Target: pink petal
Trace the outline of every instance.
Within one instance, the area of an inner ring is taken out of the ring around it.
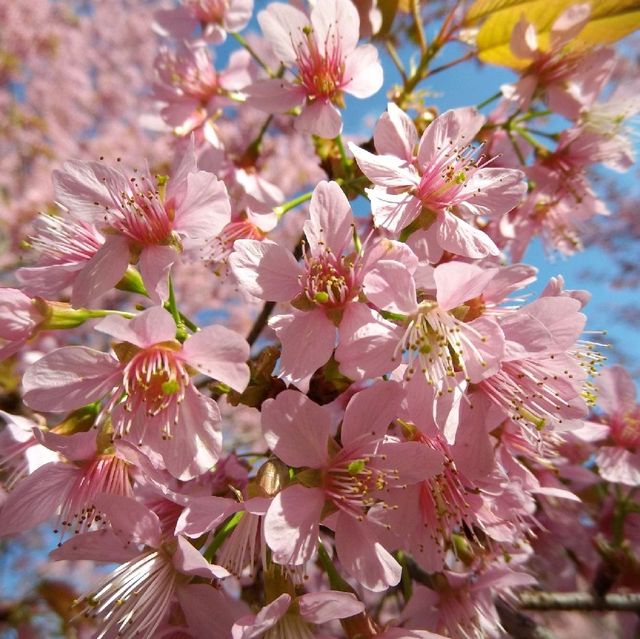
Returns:
[[[352,576],[364,587],[375,592],[381,592],[399,583],[402,571],[401,567],[393,557],[377,540],[377,526],[366,519],[361,522],[346,514],[340,512],[335,533],[336,548],[341,565]]]
[[[312,254],[324,253],[328,248],[333,254],[338,256],[351,251],[347,249],[351,247],[354,227],[354,220],[350,204],[342,190],[336,182],[321,181],[314,189],[310,204],[310,218],[304,223],[304,232],[309,244]]]
[[[237,32],[243,29],[248,23],[252,17],[254,4],[253,0],[230,0],[224,13],[223,22],[225,29],[230,32]]]
[[[299,132],[311,134],[328,139],[332,139],[340,135],[343,126],[341,114],[337,107],[329,101],[319,98],[311,102],[307,102],[302,108],[300,115],[294,120],[294,128]]]
[[[242,505],[240,503],[228,498],[212,496],[204,496],[191,498],[188,503],[188,507],[181,513],[176,526],[176,534],[183,534],[190,537],[197,537],[206,532],[212,531],[231,514],[241,509]]]
[[[242,609],[246,607],[240,602],[232,599],[224,594],[224,591],[207,584],[197,583],[177,586],[176,593],[190,631],[197,639],[230,639],[233,623],[242,613]],[[215,619],[215,623],[212,623],[212,615]]]
[[[325,500],[323,490],[307,488],[301,485],[292,485],[276,495],[265,517],[264,524],[264,532],[266,541],[273,553],[273,560],[277,563],[290,566],[304,564],[310,559],[316,547],[318,541],[320,517]]]
[[[485,117],[478,112],[474,107],[464,107],[446,111],[430,124],[421,138],[418,151],[418,167],[423,167],[428,163],[434,161],[453,146],[460,150],[472,142],[485,121]]]
[[[349,149],[353,154],[359,167],[366,176],[377,186],[395,188],[404,188],[408,189],[418,186],[420,179],[414,168],[403,159],[392,155],[375,155],[349,142]],[[404,197],[411,197],[405,192]]]
[[[341,619],[356,615],[364,611],[365,607],[353,594],[339,591],[324,591],[322,592],[308,593],[298,597],[297,602],[300,614],[304,619],[314,624],[322,624],[337,619]]]
[[[381,188],[376,187],[367,191],[371,201],[373,219],[376,226],[387,230],[396,236],[402,229],[406,227],[418,217],[422,210],[422,204],[420,200],[407,192],[403,192],[396,194],[391,193]]]
[[[125,544],[130,541],[143,544],[153,548],[159,548],[162,542],[162,532],[157,514],[135,499],[119,495],[103,493],[96,498],[96,506],[98,510],[105,513],[114,533],[122,539]]]
[[[474,258],[481,258],[490,255],[499,255],[500,251],[487,234],[448,212],[445,212],[443,217],[436,229],[438,240],[442,248],[457,255]]]
[[[526,353],[559,353],[571,348],[585,327],[586,317],[579,311],[581,306],[579,301],[565,296],[562,297],[543,297],[519,309],[505,320],[502,325],[505,336],[509,341],[516,342],[522,345]]]
[[[201,244],[213,236],[217,235],[231,219],[231,206],[225,185],[212,174],[204,171],[198,171],[187,176],[187,187],[184,199],[176,204],[174,229],[197,245]]]
[[[249,358],[250,350],[249,346],[245,339],[235,332],[221,325],[211,325],[190,336],[183,345],[182,354],[183,359],[196,369],[213,378],[223,382],[238,392],[242,392],[247,386],[250,376],[249,368],[246,362]]]
[[[124,275],[129,265],[129,248],[127,239],[121,236],[113,235],[107,237],[105,242],[92,257],[88,260],[75,278],[71,299],[72,305],[77,308],[90,306],[102,295],[114,288]]]
[[[282,345],[280,377],[288,383],[296,385],[299,389],[305,392],[308,388],[309,381],[314,372],[330,359],[335,345],[336,335],[336,329],[333,323],[327,317],[323,309],[319,308],[312,311],[275,316],[269,321],[269,325],[275,330],[276,334]]]
[[[488,282],[495,276],[495,271],[491,269],[483,269],[475,265],[462,262],[449,262],[437,266],[434,271],[434,277],[437,289],[437,299],[439,306],[446,310],[452,309],[468,301],[481,295]]]
[[[58,434],[53,431],[46,431],[36,427],[32,430],[35,437],[43,446],[60,453],[67,459],[73,461],[78,461],[92,458],[96,453],[96,437],[97,431],[94,429],[84,432],[79,432],[68,435],[62,435]]]
[[[338,39],[340,44],[340,51],[344,54],[348,54],[356,47],[359,37],[359,31],[360,21],[358,12],[350,0],[326,0],[314,4],[311,13],[311,23],[314,32],[313,36],[320,49],[327,57],[331,55]]]
[[[96,326],[97,330],[113,337],[119,341],[127,342],[141,348],[149,347],[161,342],[175,341],[176,331],[176,325],[170,313],[160,306],[155,306],[140,313],[130,320],[114,315],[102,319]]]
[[[63,167],[64,171],[53,171],[53,182],[55,193],[55,200],[76,215],[90,221],[99,221],[105,207],[112,208],[119,208],[120,202],[120,193],[130,193],[128,180],[121,173],[99,162],[84,162],[77,160],[72,160],[64,163]]]
[[[63,412],[75,409],[102,398],[118,383],[121,375],[121,364],[110,355],[81,346],[70,346],[58,349],[44,356],[28,368],[23,378],[24,402],[32,409],[47,412]]]
[[[291,595],[284,593],[277,597],[274,601],[261,608],[257,615],[248,615],[240,619],[233,625],[232,632],[232,639],[256,639],[259,637],[264,636],[265,632],[271,628],[285,615],[291,604]]]
[[[290,252],[278,244],[269,240],[260,241],[254,240],[235,240],[234,251],[229,258],[230,267],[241,287],[252,295],[261,299],[272,301],[287,301],[292,299],[301,292],[301,287],[299,279],[302,269]]]
[[[125,563],[140,554],[134,545],[123,543],[122,539],[114,534],[108,528],[97,531],[93,531],[74,536],[58,548],[50,553],[49,557],[54,561],[65,560],[85,560],[115,563]]]
[[[274,399],[265,401],[262,408],[262,426],[264,437],[272,451],[289,466],[302,467],[321,468],[326,465],[328,458],[328,445],[331,428],[331,421],[329,413],[298,391],[285,390]]]
[[[191,15],[185,7],[180,6],[174,9],[163,10],[159,10],[154,13],[154,21],[152,25],[153,30],[160,35],[166,37],[167,36],[182,40],[186,40],[191,36],[198,25],[197,19]]]
[[[202,577],[206,579],[223,578],[229,576],[229,572],[220,566],[213,564],[209,564],[205,558],[182,536],[177,536],[177,548],[172,558],[173,564],[178,571],[186,575]]]
[[[633,487],[640,486],[640,455],[621,448],[607,446],[603,446],[596,451],[595,460],[598,466],[599,475],[605,480],[610,482],[619,483]]]
[[[257,19],[265,38],[271,46],[278,60],[288,66],[297,61],[297,49],[304,46],[305,37],[303,30],[310,25],[310,19],[298,9],[280,2],[276,2],[268,5],[267,9],[258,13]]]
[[[551,50],[558,51],[567,44],[571,42],[586,25],[591,15],[591,5],[587,2],[580,4],[573,4],[560,14],[553,24],[551,30]]]
[[[0,511],[0,536],[26,531],[46,521],[52,517],[65,498],[81,470],[70,464],[50,463],[39,468],[20,482],[8,496]]]
[[[222,446],[222,437],[218,427],[220,420],[220,413],[215,401],[203,396],[191,387],[181,405],[176,437],[171,441],[166,441],[166,446],[159,447],[167,469],[173,476],[184,481],[195,477],[212,468],[218,460]]]
[[[361,46],[347,56],[345,61],[344,82],[342,89],[346,92],[358,98],[366,98],[374,94],[382,87],[383,81],[383,69],[378,58],[378,52],[375,46],[370,44]]]
[[[234,51],[229,58],[229,63],[227,69],[220,73],[219,80],[221,86],[226,90],[237,91],[244,88],[252,82],[252,77],[251,68],[252,60],[250,55],[247,50],[242,50]]]
[[[379,382],[353,396],[347,406],[342,426],[342,443],[345,448],[368,439],[379,439],[383,437],[391,423],[397,415],[403,396],[402,388],[397,382]]]
[[[419,442],[396,442],[383,444],[380,448],[380,453],[386,458],[380,463],[386,468],[392,468],[398,471],[400,484],[414,484],[429,479],[442,471],[443,463],[443,457],[441,453]]]
[[[407,314],[414,312],[417,308],[415,284],[413,277],[404,265],[390,260],[382,260],[365,275],[363,282],[363,290],[368,300],[379,308],[396,313]]]
[[[268,113],[285,113],[291,109],[302,104],[306,97],[306,93],[303,87],[291,83],[286,80],[278,78],[263,80],[255,82],[243,90],[248,95],[248,104],[255,108]]]
[[[536,30],[535,26],[529,23],[523,14],[520,19],[513,29],[510,40],[510,48],[512,53],[517,57],[523,59],[529,59],[534,58],[538,50],[538,44]]]
[[[631,375],[622,367],[617,365],[603,370],[600,374],[595,383],[598,391],[598,405],[609,415],[613,415],[634,409],[636,402],[636,388]]]
[[[527,193],[527,186],[522,172],[518,170],[487,167],[478,170],[474,173],[463,187],[459,195],[468,199],[457,203],[461,207],[476,215],[498,216],[508,212],[519,204]]]
[[[340,339],[336,352],[336,358],[340,365],[340,369],[343,374],[353,379],[363,379],[369,377],[376,377],[394,370],[400,362],[393,359],[395,350],[401,335],[401,329],[387,320],[382,319],[379,315],[365,305],[361,304],[349,304],[345,310],[340,327]]]
[[[144,248],[140,255],[138,265],[145,287],[151,299],[154,303],[161,303],[169,298],[169,287],[168,280],[171,269],[178,256],[176,250],[169,246],[161,246],[149,246]]]
[[[412,162],[414,150],[418,142],[418,134],[414,123],[408,115],[392,102],[387,105],[387,112],[383,113],[377,122],[374,131],[374,142],[377,153],[395,156],[408,162]]]

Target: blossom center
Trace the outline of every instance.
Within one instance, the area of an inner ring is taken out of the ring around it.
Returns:
[[[139,351],[130,361],[124,370],[123,386],[127,396],[124,406],[128,412],[136,412],[142,406],[147,416],[153,417],[180,403],[184,400],[187,387],[190,383],[190,377],[183,362],[178,358],[175,350],[168,346],[156,346]]]
[[[326,252],[316,256],[305,256],[306,271],[302,276],[302,284],[305,295],[310,302],[330,308],[340,307],[355,297],[357,290],[354,271],[351,265],[346,262],[345,258],[337,257],[331,253]]]
[[[344,67],[339,39],[334,33],[330,31],[324,44],[324,54],[320,49],[313,36],[311,28],[305,34],[307,39],[296,47],[299,72],[299,82],[304,86],[309,97],[316,99],[318,98],[328,100],[339,99],[339,91],[343,83]]]
[[[135,176],[130,181],[130,192],[121,192],[119,206],[115,209],[108,209],[108,214],[105,218],[115,230],[141,246],[148,246],[171,243],[172,239],[173,221],[175,214],[172,204],[163,202],[160,186],[151,183],[146,177],[142,176],[139,181]]]
[[[429,384],[436,384],[443,379],[455,376],[457,370],[463,371],[468,379],[467,364],[470,357],[477,360],[481,366],[486,366],[486,362],[479,351],[475,342],[485,342],[487,337],[481,335],[469,324],[463,322],[447,311],[443,310],[433,301],[420,302],[418,309],[409,319],[404,333],[394,354],[395,359],[403,352],[408,356],[408,364],[405,375],[409,380],[418,369],[423,372]]]

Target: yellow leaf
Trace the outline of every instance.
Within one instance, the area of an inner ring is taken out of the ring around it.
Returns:
[[[477,34],[476,43],[479,58],[485,62],[518,69],[526,67],[530,61],[519,59],[512,54],[510,48],[510,40],[513,29],[522,15],[536,27],[539,45],[542,50],[548,49],[551,27],[562,12],[572,5],[577,4],[577,0],[556,0],[552,3],[548,0],[475,0],[464,21],[469,24],[485,19]],[[636,0],[589,0],[592,8],[589,22],[573,41],[572,48],[591,46],[614,42],[640,28],[640,3]]]

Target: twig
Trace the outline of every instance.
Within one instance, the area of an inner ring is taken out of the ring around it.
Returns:
[[[640,593],[609,593],[601,597],[585,592],[545,592],[529,591],[519,593],[519,606],[524,609],[531,610],[542,610],[605,611],[627,611],[640,612]]]
[[[257,340],[265,326],[274,308],[276,303],[272,301],[269,301],[264,304],[260,313],[257,317],[246,339],[250,346]]]
[[[515,609],[499,599],[496,603],[496,608],[500,617],[501,624],[506,632],[515,639],[555,639],[555,636],[550,631],[539,625],[529,616]]]

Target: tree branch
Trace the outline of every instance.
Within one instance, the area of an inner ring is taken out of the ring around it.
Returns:
[[[495,605],[500,616],[500,620],[503,627],[508,634],[515,639],[555,639],[553,633],[543,627],[538,625],[532,618],[520,611],[515,609],[503,601],[497,600]]]
[[[601,597],[585,592],[546,592],[528,591],[519,593],[519,605],[522,609],[546,611],[557,610],[592,611],[627,611],[640,612],[640,593],[609,593]]]

